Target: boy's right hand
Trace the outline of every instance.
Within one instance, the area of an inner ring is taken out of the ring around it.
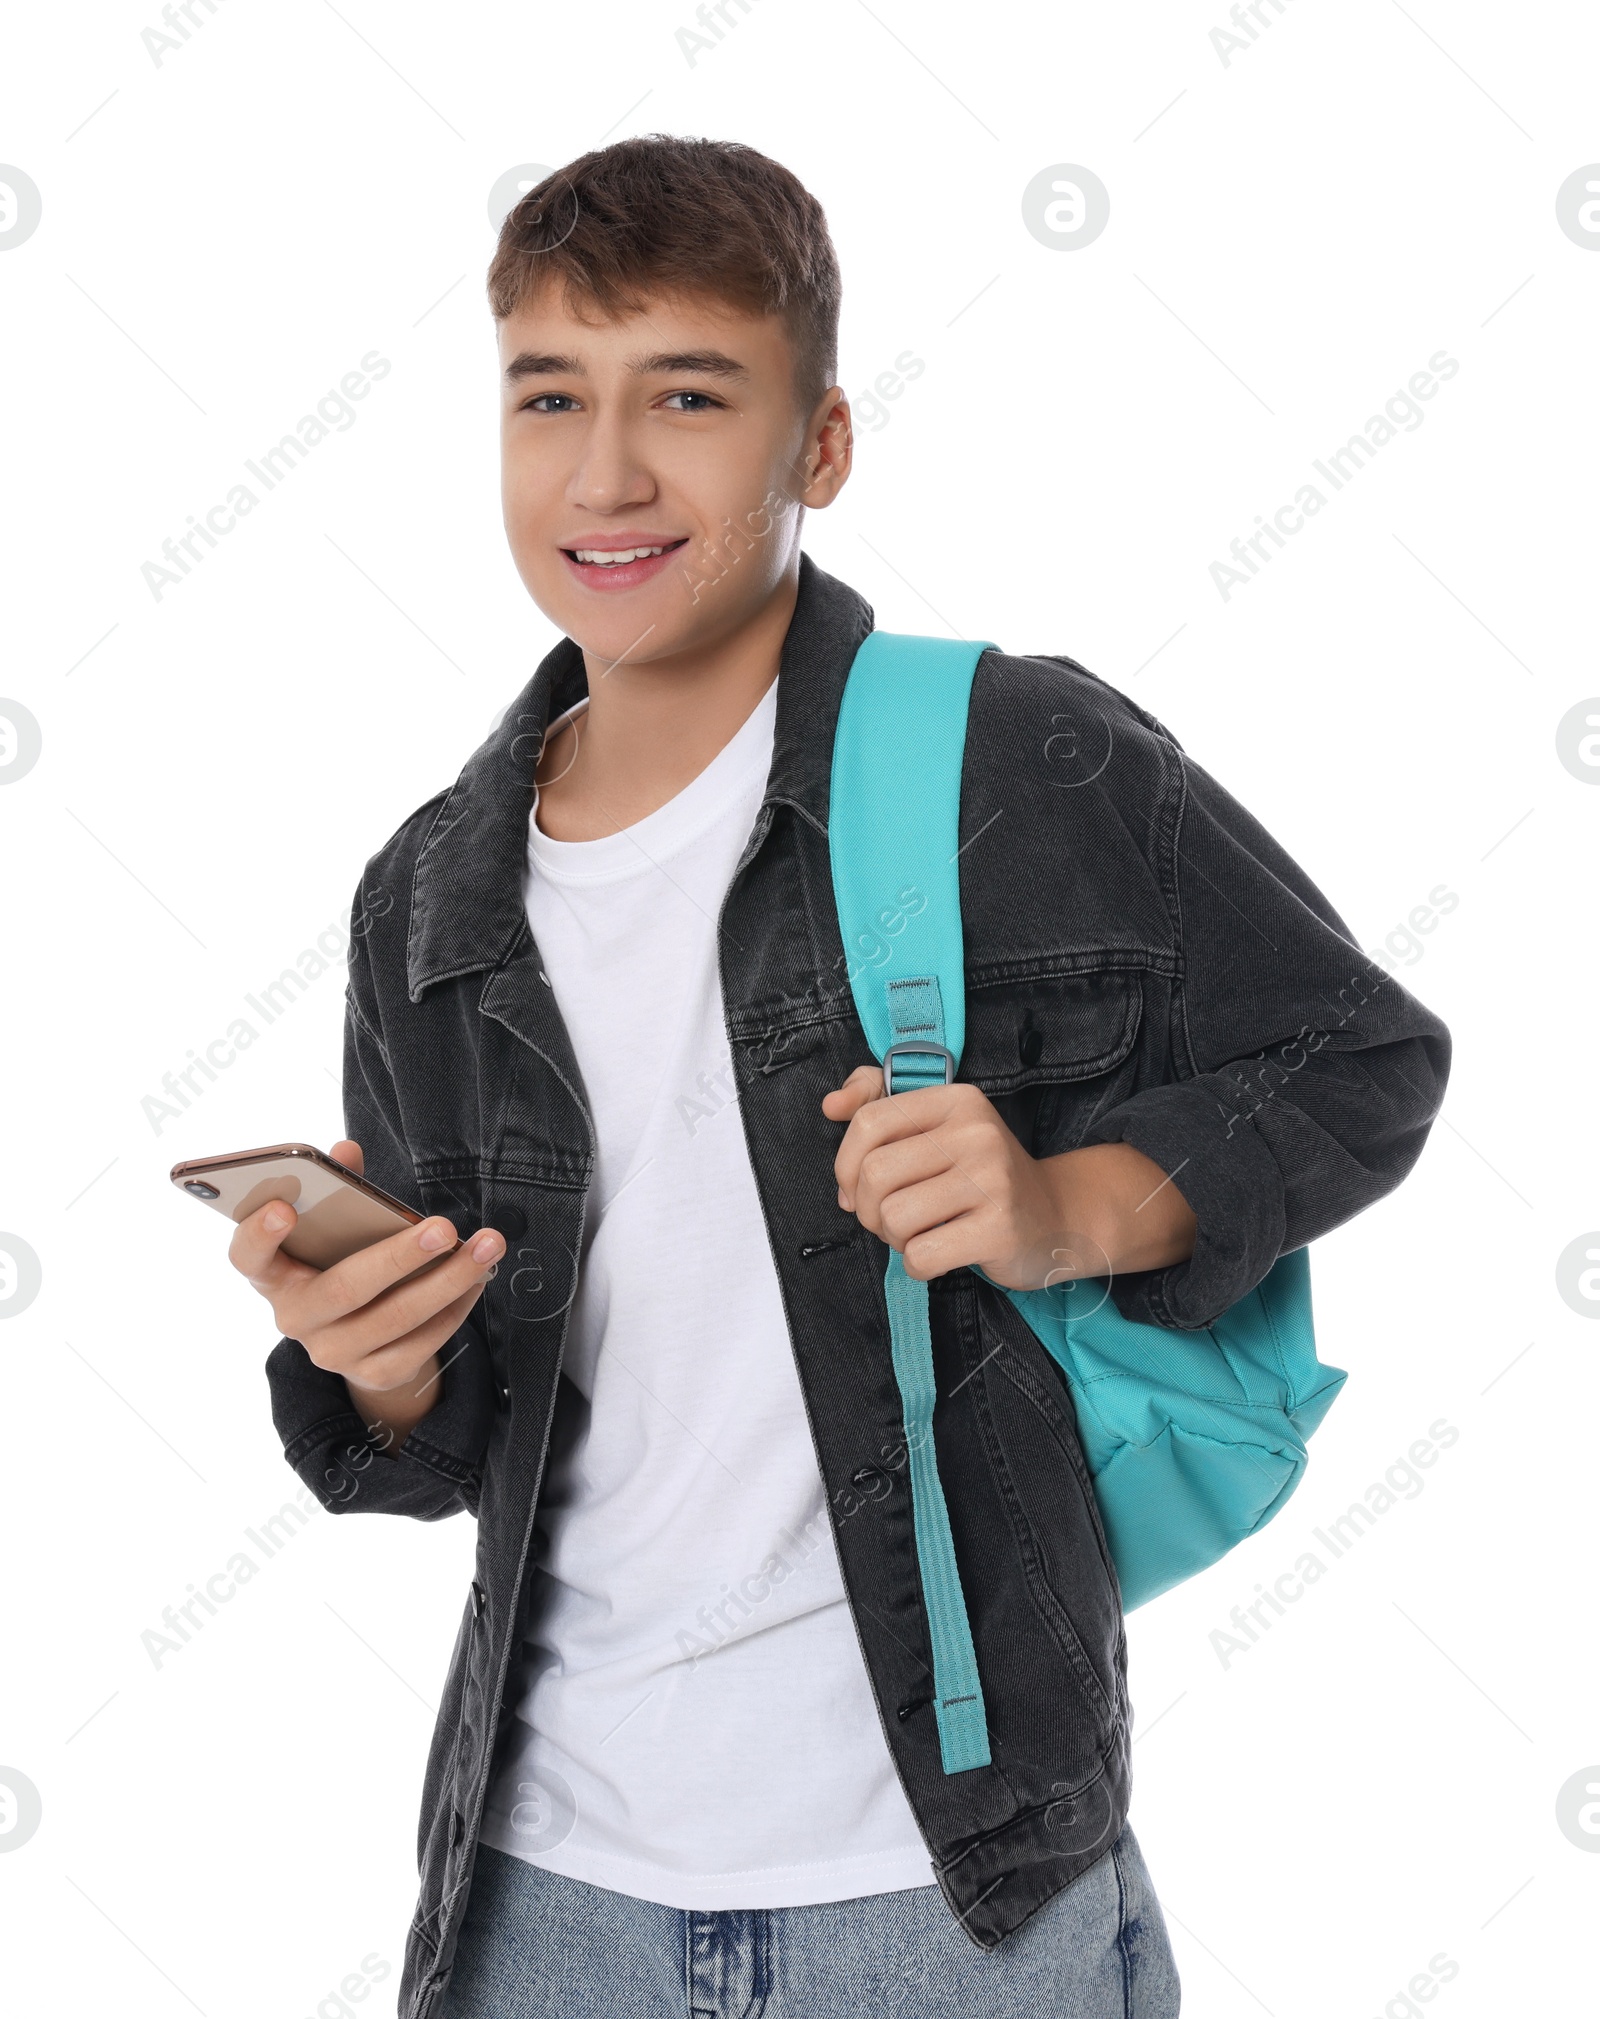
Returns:
[[[433,1268],[403,1284],[398,1281],[457,1238],[453,1223],[438,1215],[371,1245],[323,1271],[281,1253],[281,1244],[299,1217],[288,1203],[274,1200],[239,1223],[229,1248],[229,1260],[271,1305],[280,1333],[301,1342],[314,1364],[344,1377],[354,1405],[370,1427],[384,1431],[383,1448],[392,1450],[433,1407],[440,1394],[438,1349],[461,1327],[506,1247],[500,1233],[489,1227]],[[360,1145],[346,1138],[330,1146],[332,1158],[360,1176],[365,1168]]]

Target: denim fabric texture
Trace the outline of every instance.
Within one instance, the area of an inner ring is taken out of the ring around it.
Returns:
[[[965,1268],[933,1281],[930,1304],[938,1398],[933,1431],[990,1724],[991,1764],[948,1777],[942,1772],[883,1282],[887,1249],[839,1207],[831,1163],[843,1129],[821,1116],[821,1096],[871,1057],[851,997],[833,904],[826,826],[834,720],[853,654],[875,620],[864,598],[802,556],[797,604],[780,662],[774,754],[766,794],[717,921],[725,1015],[744,1128],[865,1669],[953,1931],[987,1951],[1105,1857],[1127,1819],[1130,1722],[1122,1605],[1063,1377],[1004,1294]],[[1165,1327],[1200,1328],[1256,1284],[1279,1256],[1335,1228],[1391,1191],[1414,1165],[1443,1095],[1451,1049],[1445,1025],[1367,956],[1310,878],[1151,715],[1069,658],[985,652],[974,680],[960,796],[968,1005],[961,1078],[979,1085],[1032,1155],[1125,1139],[1173,1176],[1199,1220],[1192,1259],[1115,1280],[1111,1292],[1127,1316]],[[472,1881],[484,1792],[524,1618],[532,1543],[595,1152],[584,1087],[527,921],[522,888],[533,770],[546,722],[587,691],[581,650],[563,638],[450,786],[409,816],[368,862],[353,903],[344,1064],[345,1123],[376,1182],[420,1210],[503,1233],[508,1254],[443,1358],[442,1399],[393,1454],[376,1449],[341,1380],[282,1338],[266,1362],[273,1415],[289,1463],[329,1511],[475,1517],[478,1553],[426,1766],[418,1840],[420,1895],[400,1984],[404,2019],[437,2019]]]
[[[1177,2019],[1180,1986],[1160,1908],[1134,1832],[1125,1825],[1115,1846],[991,1951],[966,1942],[935,1885],[803,1908],[684,1913],[559,1875],[483,1846],[440,2019],[659,2019]]]

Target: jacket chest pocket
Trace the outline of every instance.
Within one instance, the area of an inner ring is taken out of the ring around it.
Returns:
[[[977,1084],[996,1104],[1035,1156],[1071,1149],[1092,1118],[1131,1091],[1134,1051],[1144,1006],[1143,979],[1135,969],[1104,968],[1082,973],[984,979],[968,976],[966,1036],[959,1077]]]

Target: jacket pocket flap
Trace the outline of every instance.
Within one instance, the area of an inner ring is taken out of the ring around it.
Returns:
[[[1047,974],[968,985],[965,1045],[959,1074],[992,1094],[1034,1084],[1069,1082],[1101,1075],[1125,1058],[1133,1045],[1142,1009],[1142,985],[1136,970],[1107,969],[1073,974]]]

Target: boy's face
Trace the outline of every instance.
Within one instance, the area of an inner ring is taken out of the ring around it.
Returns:
[[[704,299],[652,298],[640,314],[594,326],[574,319],[554,286],[543,289],[500,324],[503,516],[521,580],[546,616],[600,662],[638,664],[695,651],[737,629],[767,602],[797,553],[803,508],[828,505],[850,472],[850,415],[843,389],[832,386],[809,416],[795,409],[790,342],[779,318],[750,316]],[[664,554],[623,563],[578,559],[578,554],[660,546]]]

